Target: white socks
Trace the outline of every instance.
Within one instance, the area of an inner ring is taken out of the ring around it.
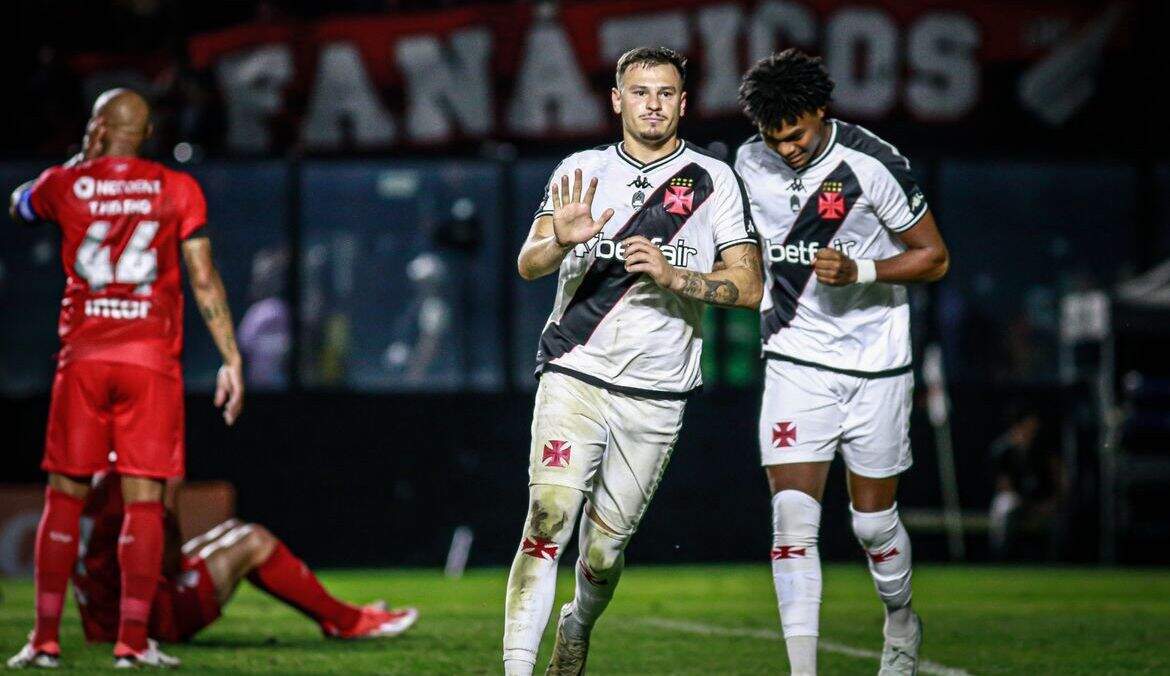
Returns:
[[[503,650],[505,673],[509,676],[527,676],[532,673],[540,640],[548,620],[555,592],[557,565],[561,552],[571,536],[583,499],[582,492],[575,489],[551,485],[535,485],[530,488],[530,506],[519,548],[510,571],[507,588]]]
[[[565,622],[566,630],[579,639],[587,635],[612,598],[624,566],[624,550],[628,539],[602,529],[587,514],[582,516],[578,543],[580,554],[576,569],[576,588],[572,614]]]
[[[790,668],[790,675],[795,676],[816,676],[817,672],[817,660],[816,662],[818,637],[814,636],[793,636],[785,639]]]
[[[869,567],[878,595],[887,608],[887,615],[885,631],[887,637],[903,637],[911,635],[915,630],[910,604],[911,598],[911,549],[909,537],[899,518],[896,504],[890,508],[879,512],[858,512],[851,506],[853,532],[867,555]]]
[[[818,546],[821,506],[811,495],[795,490],[782,490],[772,497],[774,536],[771,554],[774,583],[779,606],[781,622],[793,675],[816,674],[816,638],[819,633],[819,612],[822,594],[822,579]]]

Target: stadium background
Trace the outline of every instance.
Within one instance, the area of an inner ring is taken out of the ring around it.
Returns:
[[[1165,563],[1170,560],[1163,495],[1170,482],[1170,365],[1164,354],[1170,317],[1164,262],[1170,257],[1170,149],[1149,98],[1160,28],[1157,2],[1012,2],[658,1],[580,3],[332,2],[327,12],[308,2],[181,3],[156,0],[21,2],[15,5],[18,32],[2,144],[0,183],[6,190],[75,152],[94,94],[115,84],[136,86],[156,104],[156,134],[146,153],[195,174],[207,192],[213,241],[248,358],[250,387],[242,422],[226,430],[209,402],[216,354],[194,311],[187,309],[188,476],[233,482],[240,514],[266,524],[314,565],[442,565],[457,527],[474,532],[470,565],[503,565],[512,558],[524,509],[533,348],[551,301],[551,281],[522,283],[512,263],[548,173],[564,153],[618,137],[606,96],[616,55],[647,40],[680,48],[691,57],[690,106],[683,137],[729,155],[752,131],[734,106],[734,84],[751,60],[781,46],[795,45],[823,55],[838,82],[833,113],[886,137],[911,159],[952,252],[952,272],[940,285],[912,290],[916,355],[942,351],[950,426],[931,427],[923,376],[913,424],[916,463],[900,494],[920,560],[955,558],[943,521],[939,450],[952,445],[967,560],[990,560],[986,517],[997,477],[989,448],[1021,411],[1038,416],[1040,457],[1062,459],[1055,513],[1024,531],[1010,558],[1074,562]],[[766,487],[757,465],[756,426],[760,372],[754,316],[711,309],[707,316],[706,391],[692,403],[670,471],[630,551],[630,562],[760,561],[770,544]],[[37,484],[62,273],[52,230],[0,227],[0,483]],[[826,498],[824,550],[830,560],[855,558],[838,466]],[[28,520],[7,519],[0,539],[7,573],[27,567]]]

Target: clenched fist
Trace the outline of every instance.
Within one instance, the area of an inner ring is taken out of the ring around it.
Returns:
[[[851,259],[839,250],[829,247],[817,249],[813,264],[815,274],[819,283],[831,286],[845,286],[857,282],[857,264]]]

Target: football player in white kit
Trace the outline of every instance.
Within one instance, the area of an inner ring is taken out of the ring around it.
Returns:
[[[846,464],[853,532],[867,555],[877,591],[886,609],[881,674],[914,674],[921,640],[921,622],[911,608],[911,543],[898,515],[895,498],[899,475],[912,465],[908,432],[913,385],[906,283],[938,281],[948,270],[948,252],[907,161],[894,147],[861,127],[825,117],[833,85],[819,59],[790,49],[757,62],[742,80],[739,97],[743,109],[761,132],[739,148],[735,166],[749,188],[754,218],[764,248],[766,291],[760,310],[766,374],[759,426],[762,461],[772,493],[774,582],[792,674],[815,674],[822,585],[818,543],[822,498],[830,463],[839,450]]]
[[[590,631],[612,597],[623,567],[624,551],[658,485],[679,432],[686,398],[700,386],[701,320],[705,303],[756,308],[763,294],[761,260],[746,193],[730,165],[679,139],[676,127],[686,108],[684,57],[666,48],[637,48],[620,57],[611,100],[623,127],[622,142],[569,155],[555,170],[517,262],[521,276],[529,280],[559,271],[557,294],[537,352],[538,389],[534,409],[530,454],[529,510],[508,582],[503,650],[505,674],[531,674],[553,601],[557,562],[574,530],[579,528],[575,599],[562,608],[548,674],[578,674],[584,671]]]

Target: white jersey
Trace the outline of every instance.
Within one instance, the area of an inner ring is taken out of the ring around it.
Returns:
[[[701,323],[703,303],[658,287],[647,275],[626,273],[620,241],[639,234],[660,246],[669,264],[707,274],[722,250],[741,243],[757,244],[746,193],[730,165],[681,140],[676,152],[646,165],[629,156],[618,143],[576,153],[563,160],[551,176],[550,183],[581,169],[585,183],[596,177],[599,185],[591,208],[596,219],[609,207],[616,213],[597,236],[570,251],[561,263],[554,307],[542,333],[537,354],[537,376],[546,371],[560,372],[605,388],[646,397],[681,398],[700,387]],[[535,217],[553,213],[548,186]]]
[[[817,249],[831,245],[853,258],[885,259],[906,250],[895,234],[912,228],[928,210],[924,197],[911,174],[908,161],[892,146],[860,126],[829,120],[830,137],[824,150],[804,168],[794,171],[756,135],[738,149],[735,167],[749,188],[754,219],[763,241],[767,288],[760,308],[764,356],[813,365],[856,375],[886,375],[910,369],[911,359],[908,300],[904,285],[881,283],[832,287],[818,283],[811,265]]]

